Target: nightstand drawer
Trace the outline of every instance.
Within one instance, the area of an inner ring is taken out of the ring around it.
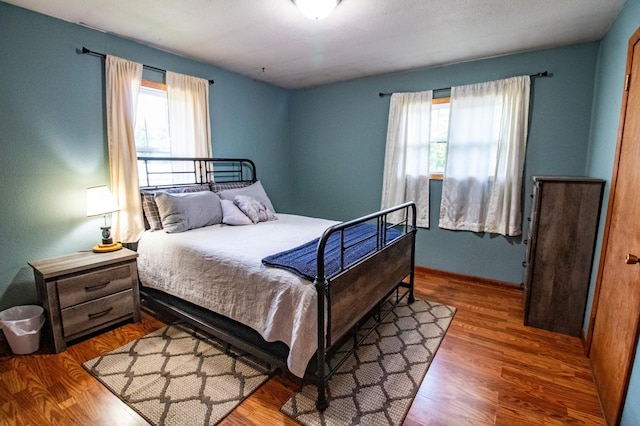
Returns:
[[[132,288],[132,279],[130,265],[126,264],[120,266],[102,269],[68,278],[60,279],[57,284],[60,305],[61,309],[92,300],[108,295]]]
[[[68,337],[96,327],[116,319],[130,315],[134,312],[134,301],[133,292],[130,288],[129,290],[107,296],[68,308],[61,311],[63,334]]]

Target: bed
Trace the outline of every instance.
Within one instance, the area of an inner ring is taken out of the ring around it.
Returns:
[[[364,319],[372,317],[380,319],[389,308],[382,309],[405,298],[413,302],[415,235],[415,205],[411,202],[345,222],[275,212],[266,192],[258,179],[254,163],[248,159],[170,158],[139,157],[138,162],[145,221],[147,228],[137,246],[141,294],[145,304],[155,311],[164,311],[181,318],[239,348],[316,384],[318,389],[317,408],[323,410],[327,407],[326,388],[328,379],[350,353],[342,349],[345,342],[351,342],[352,351],[366,334],[358,328]],[[204,217],[200,214],[214,204],[222,210]],[[400,216],[402,220],[389,221],[391,215]]]

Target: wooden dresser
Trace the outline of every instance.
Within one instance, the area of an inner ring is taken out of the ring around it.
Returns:
[[[599,179],[568,177],[536,176],[534,180],[528,236],[525,241],[527,248],[524,276],[524,325],[532,326],[578,337],[582,329],[595,245],[604,181]]]
[[[113,252],[105,253],[81,252],[45,260],[29,262],[34,271],[39,302],[44,307],[46,319],[45,334],[56,353],[66,350],[67,342],[125,320],[131,319],[135,322],[140,321],[140,310],[137,267],[137,253],[125,248]]]

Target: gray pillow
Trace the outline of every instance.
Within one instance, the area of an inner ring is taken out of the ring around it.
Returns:
[[[209,185],[197,184],[193,185],[171,188],[141,190],[142,205],[145,219],[148,225],[148,229],[153,231],[162,229],[162,224],[157,205],[155,201],[155,194],[160,192],[175,193],[187,193],[205,191],[209,191]]]
[[[176,233],[211,225],[222,223],[222,209],[220,203],[220,198],[214,193],[210,191],[201,191],[203,192],[173,194],[164,192],[156,193],[155,199],[160,215],[163,227],[167,233]]]
[[[231,189],[222,191],[218,193],[221,199],[225,199],[229,200],[234,201],[235,197],[239,195],[247,196],[252,197],[261,202],[273,213],[277,213],[276,212],[262,185],[259,180],[253,184],[249,186],[243,188]]]
[[[239,225],[250,225],[254,223],[230,200],[221,199],[221,205],[223,213],[223,224],[238,226]]]
[[[262,202],[252,197],[241,195],[237,195],[234,199],[234,203],[253,223],[264,222],[272,220],[278,220],[274,213],[267,208]]]

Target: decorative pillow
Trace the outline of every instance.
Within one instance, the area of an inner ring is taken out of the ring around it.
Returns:
[[[223,214],[223,223],[230,225],[249,225],[254,223],[230,200],[221,199],[221,206]]]
[[[211,191],[218,193],[225,190],[243,188],[251,185],[255,182],[251,181],[233,181],[229,182],[210,182],[209,185]]]
[[[273,213],[277,213],[276,212],[262,185],[259,180],[253,184],[249,186],[242,188],[225,190],[218,193],[221,199],[225,199],[233,201],[236,196],[241,195],[252,197],[261,202]]]
[[[263,222],[273,220],[278,220],[274,213],[267,208],[263,203],[252,197],[243,195],[237,195],[234,199],[234,204],[254,223]]]
[[[222,223],[222,210],[219,197],[214,193],[210,191],[203,191],[194,193],[181,193],[173,194],[165,192],[160,192],[155,195],[155,198],[162,222],[163,229],[168,233],[176,233],[211,225]]]
[[[209,191],[209,186],[205,184],[197,184],[188,186],[172,188],[149,190],[141,190],[142,205],[145,219],[148,223],[149,229],[153,231],[162,229],[162,224],[155,198],[155,194],[160,192],[171,193],[191,193],[196,192]]]

